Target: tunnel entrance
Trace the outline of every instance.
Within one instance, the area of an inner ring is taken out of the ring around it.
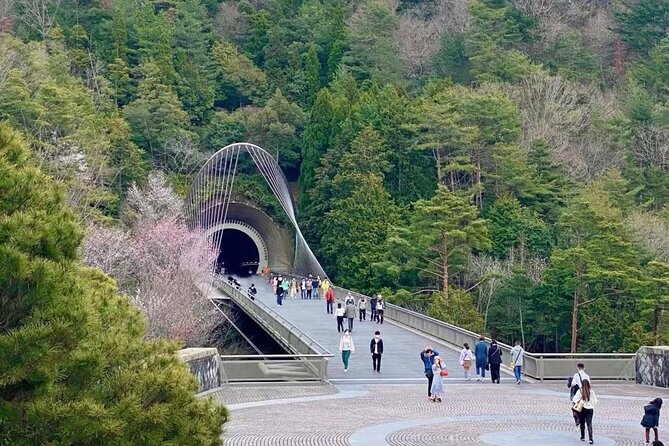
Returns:
[[[256,272],[258,268],[260,260],[260,254],[256,244],[252,238],[241,230],[228,228],[216,233],[214,240],[219,239],[219,254],[217,260],[217,270],[224,274],[232,274],[244,277],[252,274]]]

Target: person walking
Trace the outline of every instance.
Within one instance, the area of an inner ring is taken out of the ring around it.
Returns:
[[[584,380],[590,380],[589,375],[585,371],[585,367],[583,363],[578,363],[576,367],[577,369],[576,373],[568,381],[568,385],[570,389],[570,402],[572,401],[577,391],[581,386]],[[575,424],[577,427],[580,422],[579,417],[579,413],[574,410],[572,404],[572,414],[574,418]]]
[[[277,292],[278,281],[278,277],[276,276],[270,279],[271,286],[272,284],[273,293],[276,294]]]
[[[471,378],[470,375],[470,371],[472,364],[473,358],[473,354],[469,347],[468,343],[464,343],[461,351],[460,358],[460,364],[463,368],[465,378],[468,382]]]
[[[377,305],[378,299],[376,294],[375,294],[371,297],[370,302],[370,307],[371,315],[370,321],[376,321],[377,319],[376,307]]]
[[[344,372],[348,372],[349,360],[350,356],[355,350],[355,348],[352,336],[350,334],[349,330],[344,330],[343,334],[340,340],[339,346],[339,350],[341,354],[344,367]]]
[[[480,335],[477,343],[476,343],[474,352],[475,354],[477,381],[483,381],[485,378],[486,370],[488,367],[487,358],[488,360],[488,348],[483,335]]]
[[[359,300],[357,304],[358,311],[359,315],[359,320],[360,322],[364,320],[366,320],[366,306],[367,304],[366,299],[363,295]]]
[[[434,402],[442,402],[443,390],[443,382],[444,378],[448,373],[445,365],[442,360],[440,356],[434,356],[434,362],[432,366],[432,370],[434,378],[431,388],[431,400]]]
[[[435,357],[439,355],[439,351],[433,350],[431,346],[426,346],[424,350],[420,354],[421,361],[423,362],[425,375],[428,381],[427,392],[428,399],[431,399],[432,394],[431,392],[434,375],[432,367]]]
[[[322,295],[325,296],[325,294],[331,286],[329,280],[326,278],[325,278],[321,280],[320,285]]]
[[[384,350],[384,345],[380,335],[380,331],[376,330],[375,334],[370,343],[370,352],[372,356],[373,370],[380,373],[381,364],[381,360]]]
[[[656,398],[644,407],[644,413],[641,424],[645,429],[646,446],[651,442],[649,438],[651,428],[654,432],[655,441],[658,441],[658,435],[659,437],[658,429],[660,416],[660,412],[663,401],[662,398]]]
[[[300,291],[301,299],[306,299],[307,294],[306,291],[306,279],[304,278],[302,278],[300,286]]]
[[[488,362],[490,370],[491,378],[492,383],[500,384],[500,367],[503,361],[502,358],[502,352],[498,345],[497,340],[492,340],[490,347],[488,350]]]
[[[327,314],[332,314],[333,312],[333,307],[335,299],[335,295],[333,289],[331,288],[327,288],[329,289],[325,292],[326,308]]]
[[[283,280],[281,276],[280,275],[277,279],[276,293],[277,303],[278,306],[282,306],[283,295],[284,291],[282,286]]]
[[[351,292],[348,292],[346,297],[345,300],[345,305],[347,305],[351,304],[355,305],[355,299],[352,295]]]
[[[321,296],[319,296],[320,276],[312,279],[312,295],[313,299],[317,299]]]
[[[512,348],[510,352],[512,360],[511,365],[513,369],[515,378],[518,386],[521,382],[523,364],[524,350],[521,345],[521,341],[517,340],[514,347]]]
[[[347,318],[348,322],[348,328],[352,333],[353,327],[353,323],[356,313],[356,309],[354,304],[349,302],[345,307],[345,317]]]
[[[309,276],[306,280],[306,298],[308,299],[312,299],[312,288],[313,282],[312,277],[310,274]]]
[[[295,299],[297,295],[297,282],[296,278],[292,278],[290,284],[290,297],[291,299]]]
[[[585,441],[585,429],[587,425],[589,440],[589,444],[593,444],[593,434],[592,421],[594,413],[594,409],[597,403],[597,398],[595,392],[591,389],[589,380],[583,380],[580,390],[578,389],[572,401],[575,409],[579,413],[580,439],[581,441]]]
[[[255,297],[257,293],[257,290],[254,284],[252,283],[247,292],[248,297],[252,300],[255,300]]]
[[[283,291],[282,295],[284,299],[287,299],[289,296],[289,291],[290,283],[288,279],[286,278],[282,280],[281,286],[283,290]]]
[[[345,313],[345,309],[343,308],[341,303],[337,303],[337,308],[334,313],[337,321],[337,331],[339,332],[344,331],[343,321],[344,319]]]
[[[383,324],[384,319],[385,303],[381,295],[378,295],[378,299],[376,308],[377,310],[377,323]]]

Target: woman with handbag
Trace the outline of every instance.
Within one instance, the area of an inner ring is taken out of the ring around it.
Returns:
[[[460,355],[460,364],[463,368],[464,372],[464,376],[466,380],[470,380],[470,371],[472,364],[473,354],[469,347],[468,343],[464,343],[463,348]]]
[[[592,420],[594,413],[594,409],[597,403],[597,399],[594,390],[591,389],[590,385],[590,381],[586,379],[582,381],[582,386],[577,391],[572,401],[574,404],[573,410],[579,414],[580,437],[581,441],[585,441],[585,429],[587,425],[589,440],[589,444],[593,444]]]
[[[500,367],[503,361],[502,358],[502,350],[500,349],[496,340],[492,340],[490,347],[488,351],[488,363],[490,370],[492,383],[500,384]]]
[[[431,395],[430,399],[434,402],[441,402],[443,393],[443,378],[448,375],[447,369],[440,356],[435,356],[433,366],[432,364],[432,369],[434,376],[432,383],[431,391]]]

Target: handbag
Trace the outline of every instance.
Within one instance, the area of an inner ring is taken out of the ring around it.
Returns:
[[[448,376],[449,373],[448,370],[444,369],[441,369],[439,373],[439,374],[441,377],[445,377]]]
[[[582,399],[578,401],[578,402],[574,404],[573,409],[576,412],[581,412],[583,408],[584,402]]]

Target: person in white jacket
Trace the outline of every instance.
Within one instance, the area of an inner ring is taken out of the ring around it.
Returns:
[[[578,412],[579,414],[580,437],[581,441],[585,441],[585,428],[587,424],[589,440],[589,445],[594,443],[593,439],[592,420],[594,413],[594,409],[597,404],[597,398],[595,393],[590,386],[590,381],[586,379],[582,381],[581,388],[578,389],[572,400],[574,404],[574,410]]]
[[[348,371],[349,360],[351,353],[353,353],[355,349],[353,339],[348,329],[345,329],[343,334],[340,340],[339,347],[342,356],[342,360],[344,365],[344,372]]]
[[[460,355],[460,364],[463,368],[464,372],[464,376],[466,380],[470,380],[470,371],[472,364],[473,358],[473,354],[469,347],[468,343],[464,343],[463,348]]]

